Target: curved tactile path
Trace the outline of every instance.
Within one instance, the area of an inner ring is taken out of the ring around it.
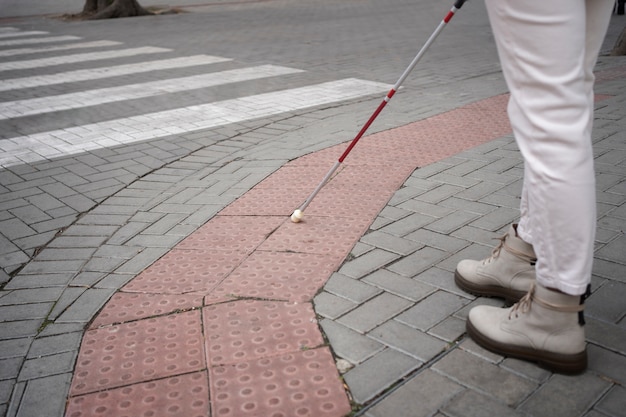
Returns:
[[[415,169],[511,132],[506,117],[506,96],[497,96],[412,124],[363,138],[335,176],[309,205],[304,222],[293,225],[288,215],[304,200],[343,151],[346,145],[331,148],[294,160],[256,186],[122,288],[103,309],[84,336],[71,386],[67,417],[127,415],[269,417],[317,416],[340,417],[349,413],[351,408],[330,352],[320,333],[311,301],[398,188]]]

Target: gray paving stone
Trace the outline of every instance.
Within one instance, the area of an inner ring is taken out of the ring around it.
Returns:
[[[34,336],[37,334],[39,328],[44,320],[38,319],[32,320],[25,320],[6,322],[0,322],[0,333],[3,339],[9,339],[22,338]]]
[[[454,349],[442,359],[433,365],[433,369],[464,385],[481,393],[492,397],[511,407],[516,407],[537,388],[537,384],[502,369],[497,366],[484,361],[472,354],[458,349]]]
[[[474,299],[475,297],[459,289],[455,284],[453,272],[444,270],[437,267],[433,267],[428,269],[422,273],[417,275],[413,279],[443,290],[447,292],[461,296],[470,299]]]
[[[405,236],[405,238],[419,242],[427,246],[453,253],[458,251],[470,244],[465,240],[459,239],[443,234],[424,229],[420,229]]]
[[[407,277],[413,277],[438,263],[440,261],[449,255],[447,252],[429,247],[425,247],[409,255],[390,265],[386,268],[391,271]]]
[[[57,317],[56,321],[61,322],[75,322],[86,323],[91,320],[94,315],[112,295],[116,291],[109,289],[88,289],[83,293]]]
[[[401,256],[381,249],[375,249],[368,252],[357,258],[355,258],[344,263],[340,268],[339,272],[349,277],[356,278],[360,278],[392,262]]]
[[[14,305],[47,302],[51,301],[52,302],[56,301],[62,292],[64,288],[55,287],[28,289],[19,289],[10,291],[5,295],[0,298],[0,305]]]
[[[361,333],[365,333],[384,322],[390,319],[409,307],[412,303],[408,300],[388,293],[382,293],[374,298],[359,305],[359,306],[338,319],[337,322]]]
[[[479,216],[473,213],[461,211],[456,211],[433,222],[424,227],[435,232],[445,234],[449,234],[462,227],[468,224],[478,218]]]
[[[614,385],[610,390],[598,403],[595,407],[597,410],[602,412],[611,417],[623,415],[623,414],[626,409],[626,390],[623,386]]]
[[[380,289],[365,282],[347,276],[341,273],[333,273],[327,282],[324,288],[327,291],[351,301],[354,303],[360,303],[370,299],[382,292]]]
[[[333,348],[334,353],[339,357],[347,360],[353,364],[357,364],[361,363],[384,349],[384,345],[362,334],[356,332],[332,320],[326,319],[320,320],[320,325]]]
[[[418,301],[435,291],[435,288],[410,278],[405,277],[385,269],[380,269],[364,277],[361,281],[374,285],[383,290],[388,292],[408,299],[414,301]]]
[[[402,237],[410,233],[427,225],[435,220],[435,217],[424,215],[419,213],[415,213],[407,216],[399,220],[389,224],[379,229],[384,232],[393,235]]]
[[[607,381],[590,373],[583,373],[585,374],[574,376],[567,376],[555,374],[548,382],[544,384],[523,403],[519,410],[535,415],[542,414],[558,417],[563,416],[573,417],[584,415],[598,398],[608,390],[611,384]]]
[[[449,317],[435,326],[432,327],[428,332],[428,334],[432,335],[449,343],[456,341],[465,333],[466,329],[466,324],[464,320],[459,319],[455,317]]]
[[[444,208],[439,204],[433,204],[415,199],[410,199],[396,206],[400,209],[417,213],[425,215],[436,218],[440,218],[446,215],[453,213],[455,210],[451,208],[449,209]]]
[[[344,379],[350,388],[351,393],[354,399],[358,403],[364,403],[382,392],[406,375],[420,366],[421,362],[397,351],[390,349],[386,349],[344,374]]]
[[[626,355],[626,328],[599,320],[592,318],[589,314],[585,314],[585,319],[586,323],[585,328],[585,332],[587,340],[607,349]]]
[[[605,259],[623,263],[625,262],[624,255],[626,252],[626,236],[622,235],[606,245],[602,248],[598,250],[597,255],[598,256]]]
[[[506,208],[507,207],[502,207],[484,215],[470,224],[473,226],[487,230],[497,231],[515,222],[519,217],[519,210]]]
[[[462,187],[451,185],[443,184],[418,196],[416,199],[429,203],[436,204],[454,195],[458,195],[461,191],[466,190]],[[473,187],[469,189],[473,189]]]
[[[11,393],[13,389],[14,383],[15,385],[15,380],[9,379],[7,380],[0,381],[0,404],[4,404],[8,402],[11,396]],[[1,412],[2,408],[0,408]]]
[[[315,312],[324,317],[331,319],[335,319],[346,313],[358,305],[358,304],[349,300],[334,295],[328,292],[324,291],[314,297],[313,301]]]
[[[454,398],[440,409],[445,413],[445,415],[452,417],[480,417],[487,416],[510,417],[520,417],[524,415],[515,411],[515,410],[496,400],[488,397],[472,390],[465,390]]]
[[[588,358],[588,369],[617,382],[623,385],[626,384],[626,357],[606,349],[591,344],[587,344]]]
[[[6,321],[25,320],[45,318],[52,307],[53,303],[49,302],[47,303],[34,303],[14,305],[4,306],[0,306],[0,321]]]
[[[18,377],[18,381],[23,381],[72,372],[77,354],[77,350],[72,351],[54,354],[47,356],[41,356],[26,360],[23,365]]]
[[[423,246],[413,241],[405,239],[379,231],[374,231],[367,234],[361,239],[361,242],[395,253],[405,256],[415,251]]]
[[[464,306],[468,300],[453,294],[442,291],[438,291],[422,300],[398,316],[397,320],[419,330],[426,331],[442,321]]]
[[[168,248],[154,247],[147,247],[140,253],[124,264],[114,272],[124,274],[138,274],[157,260],[169,251]]]
[[[367,411],[366,416],[371,417],[419,417],[442,416],[442,414],[432,414],[450,401],[453,397],[464,389],[462,386],[451,380],[428,369],[427,369],[410,379],[396,389],[388,396],[384,398],[377,404]]]
[[[622,301],[626,298],[626,283],[607,281],[606,283],[592,293],[592,294],[585,302],[585,313],[592,317],[610,322],[615,322],[624,316],[624,311]]]
[[[538,366],[533,363],[512,358],[505,358],[499,365],[504,369],[506,369],[516,374],[541,384],[547,381],[547,380],[552,374],[551,372]]]
[[[42,356],[47,356],[65,352],[70,352],[77,351],[82,339],[82,332],[70,332],[57,335],[35,338],[28,352],[27,359],[33,359]]]
[[[389,320],[369,332],[368,335],[393,349],[409,355],[423,362],[428,362],[445,349],[448,344],[427,334],[405,325],[395,320]]]
[[[23,362],[23,358],[16,358],[0,359],[0,380],[15,379],[19,373],[19,370]]]
[[[71,372],[47,377],[30,380],[26,385],[22,399],[17,410],[16,417],[26,417],[40,415],[41,410],[46,410],[49,416],[60,415],[64,412],[66,403],[65,399],[70,386],[72,376]]]
[[[64,287],[71,279],[74,274],[72,273],[61,273],[59,274],[22,275],[19,275],[13,278],[5,287],[6,290],[19,289],[35,289],[41,287]]]
[[[4,359],[16,357],[24,357],[28,351],[34,338],[7,339],[0,339],[0,359]]]

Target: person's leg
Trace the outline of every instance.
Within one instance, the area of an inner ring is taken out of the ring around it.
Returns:
[[[575,1],[562,5],[558,2],[545,2],[540,7],[544,14],[524,32],[526,36],[509,32],[516,29],[515,22],[503,23],[501,14],[494,17],[494,30],[503,30],[502,38],[510,39],[499,45],[503,66],[511,91],[509,113],[518,143],[526,162],[522,214],[518,230],[519,236],[534,247],[537,257],[537,279],[540,284],[573,295],[583,294],[590,280],[595,232],[595,190],[591,133],[593,114],[593,69],[610,17],[610,0]],[[554,19],[565,19],[561,23],[551,21],[550,15]],[[526,13],[542,13],[536,9]]]
[[[610,18],[611,0],[529,0],[522,2],[511,0],[485,0],[496,40],[504,74],[510,91],[509,115],[516,139],[525,161],[524,183],[521,207],[521,219],[516,231],[522,240],[532,245],[537,256],[536,283],[520,303],[508,310],[484,306],[476,307],[470,311],[467,324],[469,334],[482,346],[499,353],[539,362],[554,370],[572,373],[579,372],[586,367],[586,351],[584,333],[577,313],[582,310],[579,295],[584,293],[590,280],[595,228],[595,187],[591,138],[591,127],[593,116],[593,67]]]

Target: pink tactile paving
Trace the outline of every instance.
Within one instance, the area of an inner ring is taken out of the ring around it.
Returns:
[[[202,306],[203,300],[203,295],[165,294],[130,293],[120,292],[113,296],[101,311],[92,323],[90,327],[91,329],[107,325],[123,323],[166,314],[178,311],[183,311]]]
[[[241,300],[203,308],[203,318],[208,362],[210,366],[233,364],[313,348],[322,345],[324,341],[318,329],[316,317],[311,304],[300,304],[281,302],[250,300]]]
[[[180,294],[194,292],[207,293],[218,284],[235,268],[245,259],[248,253],[243,251],[230,251],[211,248],[203,249],[175,249],[174,249],[145,270],[123,288],[124,292],[134,292]]]
[[[284,216],[290,216],[294,209],[298,207],[306,198],[312,190],[308,187],[301,186],[297,188],[289,187],[282,189],[256,187],[249,191],[219,213],[223,216]]]
[[[318,348],[295,353],[286,354],[279,357],[259,359],[255,361],[243,362],[233,366],[219,366],[210,369],[210,389],[212,401],[212,417],[241,417],[252,416],[275,417],[341,417],[346,415],[352,410],[337,371],[332,356],[327,348]]]
[[[362,217],[340,217],[334,216],[322,217],[307,213],[299,225],[286,220],[258,249],[262,251],[291,252],[332,255],[343,258],[348,255],[355,243],[369,227],[370,221]]]
[[[232,219],[222,216],[217,216],[181,242],[176,249],[195,249],[226,250],[250,253],[272,233],[284,220],[284,218],[266,216],[266,217],[248,215],[237,219]]]
[[[332,273],[340,264],[343,259],[341,256],[334,256],[300,253],[271,252],[257,251],[227,277],[212,293],[221,296],[233,295],[239,297],[248,297],[278,300],[301,301],[310,301]]]
[[[205,363],[202,334],[200,311],[192,311],[91,330],[85,333],[77,361],[77,365],[71,388],[71,395],[84,394],[204,369]]]
[[[137,417],[141,416],[168,417],[208,417],[210,410],[208,380],[206,371],[193,373],[147,382],[101,392],[83,395],[71,398],[68,404],[66,416],[71,417]]]
[[[337,268],[392,195],[416,167],[423,166],[511,132],[506,115],[507,95],[487,99],[425,120],[363,138],[331,180],[308,207],[303,223],[292,224],[288,216],[306,199],[346,148],[345,143],[289,162],[218,215],[133,280],[107,304],[84,336],[72,383],[67,414],[123,416],[126,408],[129,415],[207,415],[207,362],[212,416],[315,417],[341,417],[350,413],[350,405],[329,349],[323,346],[310,301]],[[174,396],[165,405],[157,404],[153,393],[163,391]],[[199,296],[203,297],[202,317],[199,309],[184,311],[199,306]],[[193,375],[193,382],[179,382]]]

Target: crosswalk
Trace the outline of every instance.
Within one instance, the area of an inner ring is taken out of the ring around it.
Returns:
[[[127,47],[121,42],[105,40],[85,41],[78,36],[54,34],[35,30],[23,31],[17,28],[0,26],[0,130],[3,125],[12,127],[0,133],[0,169],[23,164],[31,164],[110,147],[120,146],[247,121],[387,92],[390,85],[352,78],[311,83],[305,70],[274,65],[244,65],[226,57],[206,55],[177,56],[171,49],[151,46]],[[189,91],[248,83],[294,75],[298,77],[296,87],[291,77],[290,88],[275,87],[275,91],[267,91],[207,102],[199,102],[161,111],[150,106],[151,99]],[[50,129],[50,120],[59,112],[66,113],[110,104],[146,100],[146,106],[135,106],[135,113],[88,123]],[[46,127],[36,133],[37,117],[47,117]],[[29,126],[29,134],[19,134],[22,121]],[[150,81],[135,78],[142,74],[151,74]],[[95,80],[108,86],[90,87]],[[78,64],[81,69],[71,69],[72,64]],[[229,64],[227,70],[216,64]],[[189,75],[188,69],[195,69],[195,75]],[[129,57],[133,62],[123,63]]]

